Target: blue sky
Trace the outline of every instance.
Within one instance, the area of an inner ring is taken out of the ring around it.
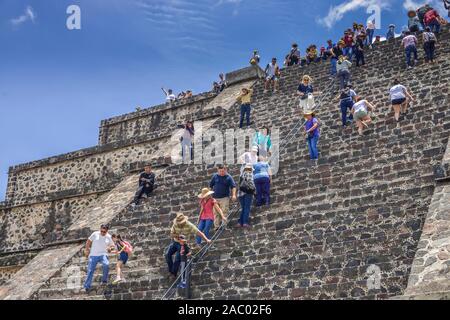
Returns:
[[[288,51],[292,42],[298,42],[302,49],[313,43],[323,45],[329,37],[334,40],[354,21],[365,22],[370,15],[365,12],[368,6],[376,4],[381,7],[381,29],[376,33],[384,35],[388,24],[394,22],[400,27],[406,24],[406,8],[425,1],[399,0],[283,0],[277,1],[257,0],[124,0],[0,0],[0,151],[0,200],[4,198],[8,166],[97,145],[98,127],[102,119],[133,111],[136,106],[148,107],[164,102],[160,86],[173,88],[175,92],[191,89],[196,93],[207,91],[220,72],[227,72],[246,66],[253,49],[259,49],[265,64],[274,55],[281,60]],[[81,6],[81,30],[66,29],[67,7],[73,4]]]

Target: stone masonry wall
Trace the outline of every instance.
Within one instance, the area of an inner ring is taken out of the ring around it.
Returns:
[[[169,134],[177,124],[182,124],[187,121],[196,119],[195,114],[202,112],[205,106],[216,97],[216,93],[208,92],[193,97],[188,99],[178,100],[172,103],[168,103],[158,106],[105,120],[101,122],[99,141],[100,145],[108,144],[113,142],[126,140],[130,138],[154,133],[163,134]]]
[[[155,155],[163,156],[167,153],[165,149],[177,129],[176,125],[183,123],[186,119],[193,120],[200,116],[202,120],[215,119],[221,111],[213,107],[205,112],[204,108],[217,94],[206,93],[187,100],[178,102],[171,106],[167,104],[139,112],[103,121],[100,139],[105,143],[98,146],[11,167],[9,171],[8,183],[5,201],[0,208],[0,252],[38,248],[44,243],[60,239],[63,231],[70,227],[73,221],[102,194],[111,190],[133,169],[155,157]],[[132,130],[114,130],[118,126],[129,126]],[[161,119],[158,123],[153,120],[157,118]],[[143,130],[136,130],[140,126]],[[107,132],[111,134],[108,139]]]

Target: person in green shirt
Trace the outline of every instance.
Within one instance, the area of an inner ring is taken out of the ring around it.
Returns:
[[[183,213],[178,213],[176,217],[173,222],[170,233],[171,239],[172,237],[172,242],[169,247],[166,254],[166,260],[170,274],[175,278],[176,278],[179,268],[181,261],[181,257],[180,253],[181,245],[179,237],[182,235],[189,236],[187,235],[197,236],[197,235],[204,239],[207,244],[211,243],[211,240],[206,237],[204,233],[199,230],[193,223],[189,222],[187,217]],[[176,253],[175,261],[173,261],[173,257]]]
[[[270,135],[270,131],[268,127],[264,127],[256,133],[253,139],[253,141],[252,145],[258,147],[258,156],[262,156],[266,158],[270,156],[271,154],[271,149],[272,145]]]

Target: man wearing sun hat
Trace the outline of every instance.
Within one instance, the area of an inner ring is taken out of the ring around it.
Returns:
[[[171,228],[170,235],[172,239],[172,242],[169,247],[166,254],[166,261],[168,265],[169,272],[176,278],[177,274],[181,260],[180,252],[181,246],[179,236],[183,235],[187,237],[197,235],[204,239],[208,244],[211,242],[193,223],[189,222],[187,217],[182,213],[177,213],[176,218],[173,220],[173,224]],[[175,261],[173,261],[173,255],[176,254]]]

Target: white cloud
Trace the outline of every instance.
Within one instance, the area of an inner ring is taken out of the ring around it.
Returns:
[[[330,29],[338,22],[343,19],[344,16],[349,12],[357,10],[363,8],[367,8],[373,5],[378,5],[381,9],[389,7],[390,0],[348,0],[336,6],[331,6],[327,15],[327,16],[318,19],[317,22],[323,25]]]
[[[30,21],[33,23],[34,23],[36,19],[36,15],[31,6],[27,6],[24,13],[20,16],[16,18],[14,18],[10,20],[11,24],[15,26],[19,26],[28,21]]]

